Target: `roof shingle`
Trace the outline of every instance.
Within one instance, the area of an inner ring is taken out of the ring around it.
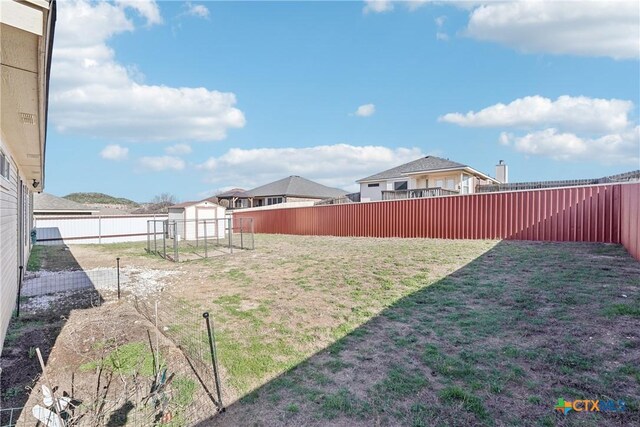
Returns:
[[[281,196],[316,198],[331,198],[344,196],[347,192],[343,190],[326,186],[298,176],[290,176],[280,180],[257,187],[251,190],[247,191],[247,196],[252,197]]]
[[[468,167],[466,165],[446,159],[434,156],[427,156],[416,160],[378,173],[359,180],[356,182],[375,180],[383,180],[403,177],[404,174],[416,172],[447,169],[454,169]]]
[[[42,192],[43,193],[34,193],[34,211],[89,211],[87,212],[98,211],[98,209],[94,208],[63,198],[55,196],[51,194]]]

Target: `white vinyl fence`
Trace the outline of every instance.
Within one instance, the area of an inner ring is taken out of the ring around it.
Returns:
[[[168,215],[126,215],[108,216],[88,215],[86,216],[57,216],[53,217],[41,216],[34,218],[34,227],[36,231],[36,244],[47,245],[78,244],[94,244],[141,241],[147,241],[147,220],[166,220]]]

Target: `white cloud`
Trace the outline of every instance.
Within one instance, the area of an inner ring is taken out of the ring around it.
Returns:
[[[156,3],[152,1],[124,1],[113,3],[77,0],[58,3],[58,18],[53,58],[50,103],[51,120],[57,131],[114,139],[133,141],[166,141],[177,140],[211,141],[224,139],[229,129],[244,127],[245,121],[243,112],[236,108],[236,95],[199,87],[193,88],[143,84],[143,75],[133,64],[126,66],[116,61],[114,51],[106,44],[110,38],[118,34],[135,31],[135,24],[127,15],[128,10],[133,9],[145,20],[147,27],[161,22],[160,12]]]
[[[640,162],[640,126],[618,133],[614,133],[595,138],[584,138],[571,133],[562,133],[552,128],[534,132],[521,136],[516,136],[506,133],[500,134],[500,142],[505,145],[511,145],[518,151],[526,154],[543,156],[562,161],[577,161],[590,160],[609,165],[618,164],[627,164],[637,166]]]
[[[390,0],[364,0],[365,4],[363,11],[365,13],[379,13],[388,12],[393,10],[393,2]]]
[[[191,2],[187,2],[186,7],[187,9],[185,13],[188,15],[197,17],[202,18],[208,18],[210,13],[209,9],[205,6],[201,4],[194,4]]]
[[[364,0],[365,5],[363,9],[363,13],[382,13],[389,12],[394,10],[394,4],[401,4],[409,10],[412,11],[416,10],[426,4],[435,1],[433,0]]]
[[[413,160],[425,155],[419,148],[390,148],[379,146],[356,146],[345,144],[338,144],[299,148],[283,148],[231,149],[219,157],[211,157],[197,167],[207,172],[207,182],[235,187],[250,188],[292,175],[298,175],[334,187],[342,188],[348,191],[358,191],[356,180]]]
[[[517,151],[530,155],[543,156],[562,161],[573,161],[588,160],[608,165],[617,164],[638,164],[640,149],[639,127],[629,116],[634,107],[633,103],[625,100],[562,96],[555,101],[539,96],[532,96],[518,99],[507,105],[497,104],[476,112],[460,113],[450,113],[438,118],[442,121],[468,127],[498,127],[530,130],[523,137],[505,131],[500,134],[498,141],[501,145],[513,147]]]
[[[100,155],[103,159],[119,161],[124,160],[128,158],[129,149],[116,144],[112,144],[106,146],[100,153]]]
[[[368,117],[374,114],[375,112],[375,105],[371,103],[367,104],[366,104],[359,106],[354,114],[357,116],[362,117]]]
[[[466,33],[476,39],[495,42],[526,52],[536,52],[556,54],[568,54],[584,56],[603,56],[617,59],[640,58],[640,4],[635,1],[515,1],[513,2],[493,2],[474,9],[471,13]]]
[[[192,152],[192,148],[189,144],[181,143],[180,144],[176,144],[165,148],[165,152],[168,154],[173,155],[177,155],[188,154]]]
[[[521,128],[542,127],[555,127],[565,130],[600,132],[618,131],[626,128],[630,125],[629,114],[633,108],[633,103],[629,101],[616,99],[603,99],[584,97],[561,96],[555,100],[536,95],[517,99],[506,105],[501,103],[485,108],[477,112],[471,111],[465,114],[459,113],[449,113],[440,117],[439,121],[451,123],[467,127],[517,127]]]
[[[438,31],[437,33],[436,31],[436,39],[442,41],[448,41],[449,39],[449,35],[446,33]]]
[[[122,8],[126,8],[127,7],[135,9],[140,15],[146,19],[148,25],[160,24],[163,22],[158,5],[154,1],[146,0],[116,0],[115,3]]]
[[[413,11],[428,3],[449,3],[462,10],[469,11],[469,21],[464,33],[478,40],[500,43],[523,52],[535,53],[568,54],[582,56],[609,57],[619,59],[640,58],[640,6],[637,1],[606,0],[569,0],[563,1],[543,0],[495,1],[488,0],[482,1],[444,0],[438,1],[422,0],[394,1],[388,0],[365,0],[364,13],[384,13],[394,10],[394,3],[401,3],[409,10]],[[436,24],[440,30],[444,22],[436,19]],[[441,33],[438,39],[445,39]]]
[[[173,156],[159,156],[155,157],[149,156],[151,157],[143,157],[139,159],[139,164],[143,170],[158,171],[172,170],[176,171],[183,170],[186,165],[185,161],[177,157]]]

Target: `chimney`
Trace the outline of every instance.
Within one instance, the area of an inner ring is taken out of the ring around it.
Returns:
[[[498,166],[497,164],[496,167],[496,178],[499,182],[504,183],[508,183],[508,167],[505,163],[504,160],[499,160]]]

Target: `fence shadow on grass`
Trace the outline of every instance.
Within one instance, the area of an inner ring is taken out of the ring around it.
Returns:
[[[568,399],[626,399],[631,402],[640,397],[640,386],[634,376],[633,361],[640,357],[640,343],[637,333],[637,317],[609,315],[611,307],[619,305],[620,295],[635,295],[629,300],[622,300],[626,307],[640,304],[638,293],[640,265],[627,254],[621,246],[583,243],[540,243],[504,241],[460,269],[430,285],[418,284],[415,292],[399,300],[327,347],[227,407],[226,411],[203,422],[198,426],[277,425],[489,425],[496,423],[522,425],[563,422],[565,416],[552,409],[559,396]],[[580,414],[601,425],[629,425],[640,421],[638,410],[620,413],[600,414]]]
[[[33,247],[29,263],[26,267],[16,309],[8,329],[0,362],[2,373],[0,380],[1,399],[0,426],[8,425],[10,415],[15,421],[19,417],[20,409],[10,414],[9,408],[22,408],[29,399],[30,388],[41,374],[41,369],[34,349],[39,348],[46,365],[52,349],[71,312],[76,309],[83,309],[101,305],[105,301],[95,287],[97,281],[117,280],[116,273],[106,270],[95,272],[84,271],[67,245],[38,245]]]

